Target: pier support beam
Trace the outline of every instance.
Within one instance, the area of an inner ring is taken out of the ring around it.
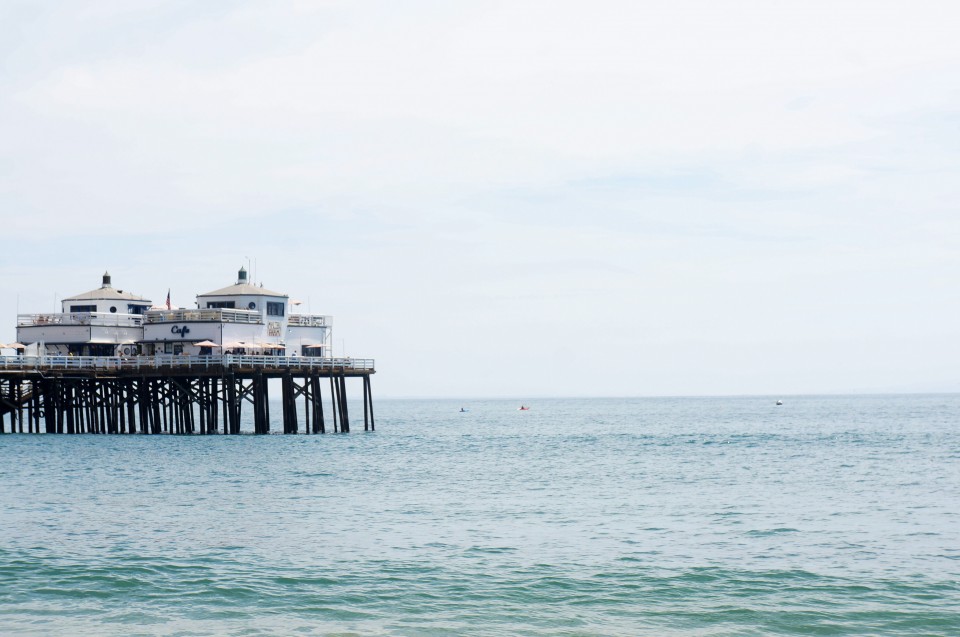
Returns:
[[[373,410],[372,392],[370,379],[370,375],[364,375],[363,378],[364,415],[365,431],[375,431],[375,426]],[[368,427],[368,411],[369,413],[369,430]]]
[[[212,372],[185,373],[178,369],[164,369],[154,374],[141,371],[125,375],[112,368],[99,368],[85,375],[68,369],[63,374],[47,373],[0,374],[0,433],[135,434],[208,435],[221,433],[240,434],[244,402],[252,404],[253,433],[264,434],[271,432],[269,384],[274,377],[280,383],[283,433],[294,435],[300,433],[301,420],[306,434],[327,433],[327,415],[332,415],[333,432],[349,433],[350,423],[347,390],[348,378],[362,381],[363,423],[365,432],[375,430],[370,374],[347,369],[325,367],[295,371],[288,368],[269,370],[225,367]],[[330,411],[323,409],[322,379],[330,379]]]
[[[294,383],[293,378],[291,374],[285,374],[281,379],[283,410],[284,434],[296,434],[299,430],[299,426],[297,417],[296,398]]]
[[[339,378],[340,398],[340,402],[342,415],[341,424],[341,433],[349,433],[350,429],[346,388],[346,377],[342,372]]]
[[[314,410],[314,433],[325,433],[325,426],[321,390],[320,379],[315,376],[308,379],[313,388],[312,403]]]

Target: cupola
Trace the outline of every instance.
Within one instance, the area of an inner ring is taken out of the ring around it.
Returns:
[[[108,271],[105,271],[102,278],[102,288],[108,288],[112,287],[111,284],[111,277]]]
[[[248,284],[247,275],[247,270],[242,266],[238,273],[238,279],[237,284]]]

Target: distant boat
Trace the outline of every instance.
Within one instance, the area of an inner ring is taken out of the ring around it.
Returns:
[[[469,411],[470,410],[464,409],[466,408],[461,407],[459,411],[461,412],[459,413],[465,413]]]
[[[778,406],[783,404],[784,403],[780,400],[777,400],[776,402],[776,406],[777,404]]]
[[[520,411],[525,411],[530,409],[529,407],[521,405],[518,409]]]

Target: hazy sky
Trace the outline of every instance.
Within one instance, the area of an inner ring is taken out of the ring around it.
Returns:
[[[96,287],[107,268],[116,286],[161,302],[171,287],[174,304],[192,305],[195,295],[233,283],[239,266],[255,260],[257,281],[304,301],[304,309],[334,316],[335,353],[376,358],[375,396],[516,396],[707,394],[782,394],[871,390],[960,390],[960,3],[917,1],[453,1],[131,2],[127,0],[23,2],[0,3],[0,208],[2,215],[0,343],[15,339],[15,313],[53,311],[59,298]]]

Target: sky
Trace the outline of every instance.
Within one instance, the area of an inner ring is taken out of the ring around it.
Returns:
[[[943,1],[570,1],[292,0],[288,2],[110,0],[54,2],[4,1],[0,12],[0,343],[15,340],[15,314],[56,311],[61,298],[98,287],[106,269],[119,289],[192,307],[195,295],[235,283],[237,270],[249,263],[256,281],[303,301],[303,311],[334,316],[334,353],[376,359],[375,396],[449,398],[843,393],[960,390],[960,37],[960,3]]]

